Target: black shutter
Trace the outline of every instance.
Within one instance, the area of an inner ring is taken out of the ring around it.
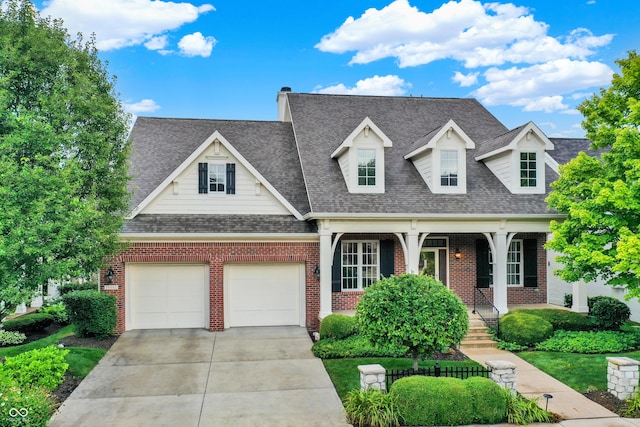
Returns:
[[[208,193],[208,183],[209,179],[208,174],[208,163],[198,163],[198,178],[199,182],[198,187],[198,191],[200,194],[204,194]]]
[[[481,288],[489,288],[490,283],[489,266],[489,245],[486,239],[477,239],[476,242],[476,287]]]
[[[341,292],[342,284],[342,274],[341,245],[340,241],[336,246],[333,258],[332,275],[332,292]]]
[[[395,271],[394,266],[394,240],[381,240],[380,243],[380,276],[385,278],[389,277],[393,275]]]
[[[525,239],[523,242],[523,252],[524,274],[524,287],[538,287],[537,276],[537,239]]]
[[[226,194],[235,194],[235,165],[234,163],[230,163],[226,165],[226,183],[227,187],[226,190]]]

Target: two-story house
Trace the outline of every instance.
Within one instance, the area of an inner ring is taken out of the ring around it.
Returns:
[[[130,245],[111,261],[109,280],[101,273],[101,288],[118,296],[118,330],[153,328],[207,328],[213,331],[235,326],[298,325],[316,329],[321,318],[335,311],[353,309],[365,289],[381,277],[413,271],[433,275],[471,305],[476,288],[482,288],[502,314],[510,304],[547,302],[547,261],[544,247],[550,220],[561,216],[548,210],[544,199],[557,175],[552,166],[554,145],[532,121],[510,131],[475,99],[333,95],[294,93],[284,87],[277,95],[278,121],[245,121],[138,117],[131,133],[132,209],[120,236]]]

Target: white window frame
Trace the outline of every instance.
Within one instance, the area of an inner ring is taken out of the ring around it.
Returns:
[[[377,150],[374,148],[358,148],[356,155],[356,180],[358,187],[373,188],[377,187],[378,181],[378,172]],[[367,163],[364,167],[366,172],[370,171],[370,169],[373,169],[373,174],[372,176],[367,173],[365,174],[364,178],[366,182],[363,184],[360,183],[361,176],[360,175],[361,164],[360,163],[361,155],[366,155]],[[369,166],[368,163],[373,159],[373,167]],[[369,184],[368,182],[370,178],[373,178],[373,184]]]
[[[440,152],[440,160],[439,177],[440,187],[450,189],[457,188],[460,184],[460,169],[459,150],[453,149],[441,149]],[[452,179],[452,174],[444,175],[443,172],[455,165],[456,174],[455,175],[455,185],[450,184]],[[442,182],[443,178],[448,180],[449,184],[443,184]],[[454,155],[451,157],[449,156]]]
[[[376,240],[345,240],[341,242],[341,255],[340,259],[341,264],[340,268],[341,274],[341,291],[362,291],[379,279],[380,275],[380,241]],[[355,287],[345,287],[345,279],[344,272],[345,266],[344,262],[345,250],[345,246],[356,244],[356,251],[348,253],[355,254],[356,258],[355,264],[347,264],[347,267],[355,267],[356,273],[355,279],[356,281]],[[375,264],[364,264],[365,255],[364,250],[367,244],[371,244],[375,245]],[[367,278],[371,282],[366,284],[364,274],[367,268],[374,268],[373,274],[369,274]]]
[[[520,151],[518,158],[519,164],[518,184],[522,188],[537,188],[539,179],[538,162],[539,154],[535,151]],[[532,155],[536,156],[535,157],[534,161],[529,158]],[[523,185],[523,180],[527,180],[527,185]],[[525,154],[526,158],[524,161],[521,157]],[[530,166],[533,161],[534,165],[533,170]],[[523,171],[528,176],[522,177]],[[522,167],[523,163],[527,164],[525,168]],[[529,176],[534,173],[536,177]],[[534,185],[530,185],[532,180],[533,180]]]
[[[507,254],[507,287],[523,287],[524,279],[523,239],[513,239],[509,246]],[[494,283],[493,268],[493,255],[491,250],[488,251],[489,273],[489,284],[492,288]],[[519,269],[518,279],[520,283],[509,283],[510,277],[514,277],[513,275],[509,276],[509,266],[511,265],[515,266],[517,265]],[[519,249],[517,253],[518,262],[510,262],[510,256],[513,256],[514,251],[513,248],[517,245],[519,245]]]
[[[227,168],[226,163],[208,163],[208,181],[207,186],[208,194],[217,195],[223,195],[227,193]],[[220,177],[220,170],[222,170],[222,180],[223,190],[212,190],[211,187],[212,183],[211,180],[213,176]]]

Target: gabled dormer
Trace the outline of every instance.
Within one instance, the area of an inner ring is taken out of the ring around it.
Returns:
[[[421,138],[412,145],[410,151],[403,158],[411,160],[425,182],[433,193],[440,194],[466,194],[466,151],[475,148],[475,144],[467,135],[452,119],[443,126],[435,129]]]
[[[348,189],[349,193],[385,193],[385,148],[393,146],[391,141],[367,116],[340,145],[332,154],[330,158],[337,159]]]
[[[546,152],[554,149],[553,144],[532,121],[483,144],[477,153],[475,159],[484,163],[505,186],[514,194],[544,194],[546,190],[545,171]]]

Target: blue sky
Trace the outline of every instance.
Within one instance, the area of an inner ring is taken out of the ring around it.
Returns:
[[[95,33],[101,57],[108,62],[109,73],[117,76],[117,90],[126,109],[134,115],[223,119],[276,120],[276,92],[285,85],[297,92],[341,93],[437,97],[475,97],[510,129],[533,120],[548,136],[581,137],[585,135],[580,125],[582,117],[575,108],[582,100],[610,84],[612,73],[619,71],[614,59],[623,58],[640,43],[636,20],[640,13],[640,2],[619,0],[525,0],[512,2],[389,0],[327,0],[320,2],[281,0],[276,2],[225,0],[179,2],[140,0],[54,0],[34,2],[44,16],[62,18],[70,33]]]

